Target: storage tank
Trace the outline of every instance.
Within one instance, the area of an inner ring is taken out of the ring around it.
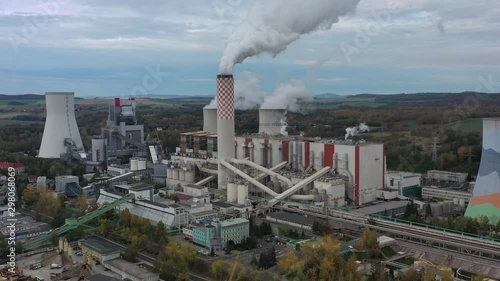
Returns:
[[[185,172],[182,168],[180,171],[179,169],[179,181],[185,181]]]
[[[139,160],[136,158],[131,158],[130,163],[130,167],[131,171],[135,171],[139,170]]]
[[[175,180],[179,180],[179,169],[175,168],[173,170],[173,179]]]
[[[138,168],[139,170],[143,170],[147,169],[147,168],[146,164],[147,160],[143,158],[139,158],[141,159],[138,159]]]
[[[286,120],[286,109],[259,109],[259,134],[263,134],[272,136],[287,135],[286,129],[287,125]]]
[[[459,199],[455,198],[453,200],[454,205],[458,206],[459,204]]]
[[[105,139],[100,137],[94,137],[92,140],[92,161],[95,162],[100,162],[106,160],[104,159],[105,155]]]
[[[234,203],[238,200],[238,187],[236,184],[232,183],[228,183],[227,186],[227,202]]]
[[[248,196],[248,186],[246,185],[240,184],[242,185],[238,185],[237,190],[238,188],[237,195],[238,199],[237,202],[239,205],[243,205],[245,204],[245,200]]]
[[[172,179],[172,169],[169,167],[167,167],[167,179]]]

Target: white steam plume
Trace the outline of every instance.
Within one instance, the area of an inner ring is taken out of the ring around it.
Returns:
[[[265,97],[260,109],[285,109],[288,111],[298,111],[298,103],[299,99],[307,99],[312,97],[312,94],[301,81],[296,80],[292,80],[287,84],[279,84],[270,96]]]
[[[261,104],[266,94],[262,89],[259,81],[256,75],[252,73],[248,72],[241,72],[235,81],[234,98],[234,105],[235,109],[242,110],[247,110],[255,107]],[[204,108],[217,109],[217,101],[215,96],[214,99]]]
[[[366,123],[360,123],[360,125],[356,127],[352,127],[346,128],[345,140],[346,140],[350,137],[352,137],[356,134],[360,132],[370,132],[370,130],[369,126],[366,125]]]
[[[260,0],[251,8],[242,24],[235,29],[228,39],[220,64],[220,74],[232,74],[235,63],[241,63],[247,58],[263,53],[269,53],[274,57],[285,50],[293,42],[299,39],[303,35],[319,30],[327,30],[331,28],[334,23],[338,22],[340,17],[354,13],[356,7],[360,0],[316,0],[312,1],[296,0]]]

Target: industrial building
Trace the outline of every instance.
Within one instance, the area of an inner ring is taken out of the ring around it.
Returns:
[[[225,248],[228,242],[232,241],[236,244],[240,244],[244,238],[249,237],[249,220],[242,218],[235,218],[221,221],[216,220],[194,223],[183,229],[183,234],[185,238],[192,240],[193,243],[205,247],[209,249],[213,249],[217,251]]]
[[[431,187],[422,187],[422,198],[427,199],[451,200],[453,200],[455,204],[460,206],[464,207],[471,201],[472,197],[472,193],[463,191],[443,188]]]
[[[399,195],[406,197],[420,197],[422,192],[421,179],[421,174],[405,172],[395,171],[387,171],[386,176],[386,186],[389,188],[398,190]]]
[[[44,131],[38,157],[43,158],[52,158],[71,157],[82,160],[86,160],[86,156],[74,113],[74,93],[70,92],[48,92],[45,94],[46,100],[46,110],[47,112]]]
[[[83,191],[81,186],[79,184],[79,178],[76,176],[59,176],[55,178],[55,192],[58,194],[62,194],[66,196],[67,197],[77,197],[83,195]]]
[[[16,220],[15,227],[15,239],[21,241],[29,240],[29,239],[49,233],[52,230],[49,224],[43,222],[39,222],[35,220],[31,217],[22,215],[20,213],[16,213],[15,216]],[[0,218],[0,232],[3,237],[9,237],[10,233],[10,229],[8,227],[11,222],[7,220],[7,215],[8,217],[9,213],[6,209]]]
[[[391,201],[387,202],[381,202],[383,203],[377,202],[376,204],[358,209],[356,210],[362,214],[377,215],[381,215],[389,217],[399,217],[403,215],[407,205],[409,204],[409,201]]]
[[[466,173],[462,173],[446,171],[434,170],[429,170],[426,175],[426,179],[440,182],[444,182],[453,183],[457,184],[465,182],[467,180],[468,174]]]
[[[79,242],[79,246],[81,247],[81,251],[83,255],[83,260],[85,261],[92,260],[92,262],[97,262],[102,263],[109,260],[115,259],[120,257],[120,250],[113,245],[102,240],[92,239],[87,239]]]
[[[156,281],[160,280],[159,273],[155,273],[145,269],[141,267],[136,264],[131,263],[121,259],[114,259],[107,261],[103,262],[103,266],[108,269],[122,276],[122,280],[139,281]]]

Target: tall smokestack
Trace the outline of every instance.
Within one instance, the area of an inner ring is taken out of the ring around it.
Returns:
[[[233,75],[218,75],[217,78],[217,141],[218,159],[229,160],[235,157],[235,147],[234,140],[235,134],[234,111],[234,84]],[[218,185],[219,189],[225,187],[230,177],[228,171],[219,164]]]
[[[65,142],[66,139],[71,139],[76,149],[83,151],[83,145],[74,114],[74,92],[46,92],[46,109],[47,113],[44,131],[40,149],[38,157],[43,158],[60,158],[60,154],[68,152]]]

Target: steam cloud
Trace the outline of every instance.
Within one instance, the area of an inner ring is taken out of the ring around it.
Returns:
[[[370,132],[370,128],[365,123],[361,123],[359,126],[355,127],[350,127],[346,129],[346,132],[345,139],[346,141],[349,137],[353,137],[356,134],[360,132]]]
[[[220,64],[220,74],[232,74],[234,65],[238,63],[242,63],[246,58],[265,53],[269,53],[274,57],[285,50],[293,42],[299,39],[303,35],[319,30],[327,30],[331,28],[333,24],[338,22],[340,17],[354,13],[356,7],[360,0],[316,0],[312,1],[296,0],[261,0],[252,7],[241,25],[236,28],[228,39]]]
[[[298,111],[298,101],[301,99],[305,99],[312,98],[312,94],[301,81],[293,80],[288,83],[279,84],[276,88],[270,95],[266,96],[266,94],[262,89],[257,76],[249,72],[241,72],[235,82],[235,94],[234,103],[235,109],[244,110],[252,109],[259,105],[263,109],[285,109],[289,111]],[[213,109],[217,109],[217,102],[216,97],[204,108]]]
[[[301,99],[305,99],[312,98],[312,94],[301,81],[293,80],[286,84],[281,84],[277,86],[277,87],[271,95],[264,98],[264,100],[260,108],[263,109],[285,109],[288,111],[298,111],[298,101]]]

